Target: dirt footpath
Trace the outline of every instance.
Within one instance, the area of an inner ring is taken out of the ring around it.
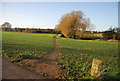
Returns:
[[[50,79],[56,79],[54,78],[58,79],[60,76],[61,78],[62,72],[62,71],[56,63],[56,61],[57,61],[59,57],[58,50],[58,45],[57,40],[58,39],[54,38],[54,47],[53,51],[52,51],[47,55],[40,59],[38,63],[36,64],[36,68],[34,70],[38,73],[43,72],[41,73],[45,73]]]

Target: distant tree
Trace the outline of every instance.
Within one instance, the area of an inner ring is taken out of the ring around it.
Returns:
[[[110,27],[108,30],[103,33],[103,38],[106,39],[115,39],[120,40],[120,28],[114,27],[115,28]]]
[[[2,28],[11,28],[12,27],[10,23],[8,22],[4,22],[6,23],[2,24]]]
[[[4,22],[6,23],[2,24],[2,26],[1,26],[3,31],[11,31],[11,29],[12,25],[8,22]]]
[[[30,28],[25,28],[25,33],[30,33]]]
[[[115,33],[114,38],[115,39],[120,40],[120,28],[117,27],[113,29]]]
[[[80,39],[82,37],[85,32],[87,27],[89,27],[90,23],[90,19],[89,18],[85,18],[84,15],[85,14],[81,11],[72,11],[72,12],[65,14],[64,14],[60,20],[59,24],[54,28],[60,30],[63,35],[67,38],[74,38],[75,39],[79,37],[80,35]]]
[[[120,34],[120,28],[116,27],[115,29],[114,27],[114,32],[115,32]]]
[[[86,29],[86,30],[91,31],[94,29],[95,29],[95,25],[94,24],[90,24]]]

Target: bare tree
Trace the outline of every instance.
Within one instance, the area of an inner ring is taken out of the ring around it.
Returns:
[[[3,31],[11,31],[11,29],[12,25],[8,22],[5,22],[4,25],[3,23],[1,27]]]
[[[95,29],[95,25],[94,24],[90,24],[89,28],[88,26],[87,29],[89,31],[93,31],[91,30]]]
[[[2,24],[2,28],[11,28],[11,24],[8,22],[4,22],[6,23]]]
[[[81,11],[72,11],[72,12],[65,14],[64,14],[60,20],[60,21],[56,28],[60,30],[63,35],[67,38],[78,38],[79,36],[82,37],[84,33],[85,32],[87,27],[89,27],[90,23],[90,19],[88,18],[83,17],[85,16],[83,12]]]

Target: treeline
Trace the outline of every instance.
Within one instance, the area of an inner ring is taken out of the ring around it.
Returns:
[[[2,31],[15,32],[19,32],[32,33],[45,33],[56,34],[60,34],[60,32],[56,31],[53,30],[55,29],[44,29],[30,28],[2,28]]]
[[[82,38],[76,38],[79,39],[91,40],[98,39],[113,39],[120,40],[120,28],[112,28],[114,29],[111,28],[105,31],[99,32],[95,31],[91,32],[92,31],[87,31],[83,34]],[[2,31],[11,32],[17,32],[32,33],[42,33],[57,34],[61,34],[61,32],[59,31],[54,30],[56,29],[44,29],[30,28],[2,28]],[[60,36],[65,37],[63,34]]]
[[[78,39],[89,40],[102,39],[108,40],[111,39],[116,40],[120,40],[120,28],[109,28],[108,30],[99,32],[95,31],[85,31],[85,32],[81,38],[79,37],[75,39]],[[60,36],[65,37],[63,34]]]
[[[2,24],[0,28],[3,30],[1,31],[14,32],[19,32],[32,33],[47,33],[56,34],[60,34],[60,32],[58,31],[53,30],[55,29],[42,29],[38,28],[40,29],[34,28],[23,28],[15,27],[17,28],[12,28],[12,25],[8,22],[4,22],[6,23]]]
[[[82,32],[79,30],[77,30],[77,32],[75,36],[74,37],[68,37],[70,38],[79,39],[83,39],[87,40],[85,39],[89,40],[100,39],[105,39],[110,40],[108,39],[120,40],[120,28],[115,27],[113,28],[110,27],[108,30],[100,32],[94,31],[86,31]],[[59,31],[57,26],[57,30],[55,26],[55,29],[42,29],[38,28],[40,29],[34,28],[19,28],[15,27],[17,28],[12,28],[10,23],[6,22],[0,27],[2,30],[2,31],[13,32],[17,32],[32,33],[42,33],[57,34],[61,34],[61,37],[67,37],[65,36],[66,32],[69,33],[74,32],[72,31],[65,31],[64,29],[64,34],[59,28]],[[71,36],[73,35],[71,34],[70,34]],[[69,34],[67,35],[69,36]]]
[[[108,30],[103,32],[103,39],[113,39],[120,40],[120,28],[109,28]]]

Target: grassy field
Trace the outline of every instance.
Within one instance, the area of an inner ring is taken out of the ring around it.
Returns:
[[[9,59],[13,62],[19,61],[23,59],[37,59],[43,56],[44,55],[48,54],[53,48],[54,44],[53,43],[53,39],[51,37],[55,35],[51,34],[37,34],[23,33],[19,33],[7,32],[3,32],[2,34],[3,38],[2,41],[3,45],[2,52],[4,57],[7,58],[11,58]]]
[[[62,38],[58,40],[59,42],[59,50],[61,57],[61,58],[58,62],[58,63],[60,67],[60,68],[65,69],[66,69],[66,75],[63,76],[63,78],[78,79],[89,79],[94,77],[90,77],[90,72],[93,58],[103,60],[104,62],[103,68],[107,68],[108,70],[107,74],[106,75],[107,78],[112,79],[110,78],[114,79],[118,78],[118,43],[114,43],[102,41],[84,40],[78,40]]]
[[[93,58],[103,60],[104,62],[103,68],[107,68],[108,70],[108,71],[105,77],[108,79],[108,78],[112,80],[117,78],[119,77],[118,70],[118,43],[114,42],[101,41],[87,40],[77,40],[71,39],[61,38],[58,36],[59,39],[57,39],[59,46],[59,50],[60,58],[57,62],[60,68],[66,70],[64,76],[63,74],[62,79],[66,78],[69,79],[90,79],[94,77],[90,77],[90,73],[92,62]],[[52,37],[55,35],[53,34],[38,34],[22,33],[4,32],[2,33],[3,39],[2,38],[3,47],[2,49],[3,57],[8,58],[13,62],[18,62],[22,60],[23,59],[38,59],[43,56],[47,54],[53,49],[54,45],[54,41]]]

